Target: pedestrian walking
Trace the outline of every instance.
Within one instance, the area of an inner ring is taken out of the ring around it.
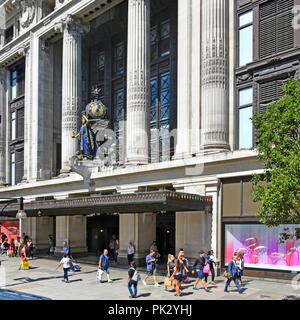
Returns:
[[[201,250],[199,253],[199,257],[198,258],[197,257],[193,266],[195,270],[192,271],[192,274],[194,274],[196,269],[197,274],[197,278],[193,288],[193,290],[199,290],[199,288],[197,288],[197,286],[200,280],[206,292],[210,292],[209,291],[207,288],[207,283],[205,280],[205,276],[203,271],[205,264],[205,252]]]
[[[165,280],[164,287],[165,285],[165,290],[168,291],[168,287],[171,286],[172,286],[172,280],[171,276],[173,275],[175,264],[175,259],[174,255],[170,254],[168,254],[167,270],[165,276]]]
[[[113,239],[111,239],[109,243],[109,253],[110,257],[114,258],[115,244],[115,240]]]
[[[21,239],[20,242],[20,253],[22,257],[22,253],[27,259],[26,253],[27,255],[27,250],[26,245],[24,239]]]
[[[28,258],[29,260],[29,258],[33,259],[33,246],[32,239],[29,238],[27,242],[26,254]]]
[[[151,251],[149,255],[146,256],[147,273],[143,281],[143,285],[147,285],[146,280],[151,276],[153,276],[154,284],[155,287],[159,287],[160,286],[157,281],[157,275],[156,277],[157,269],[157,263],[158,259],[155,256],[155,251]]]
[[[130,264],[130,267],[128,273],[128,279],[127,279],[129,294],[130,292],[130,298],[137,298],[137,290],[138,282],[140,279],[140,275],[138,271],[136,269],[136,265],[134,261],[133,260]],[[133,287],[133,292],[132,289],[132,285]]]
[[[12,257],[14,256],[15,248],[14,238],[13,240],[12,238],[9,246],[9,247],[7,251],[7,256]]]
[[[179,261],[182,263],[182,281],[184,280],[184,276],[187,282],[187,276],[189,272],[188,267],[187,269],[188,262],[186,258],[185,259],[184,250],[182,249],[180,249],[178,256]]]
[[[103,254],[100,255],[99,260],[99,268],[102,272],[102,274],[105,270],[107,277],[107,279],[109,283],[113,281],[110,278],[109,262],[108,251],[107,249],[104,249]],[[99,281],[102,282],[102,280]]]
[[[70,250],[70,246],[68,245],[66,241],[64,241],[63,244],[62,251],[61,251],[63,255],[65,255],[69,257],[70,258],[72,258]]]
[[[1,233],[1,240],[3,244],[6,238],[7,239],[6,233],[5,235],[2,231]]]
[[[185,256],[184,254],[184,250],[182,248],[181,250],[181,258],[183,265],[183,280],[181,281],[185,282],[189,282],[189,281],[188,272],[189,274],[188,265],[188,260]]]
[[[238,263],[237,265],[238,256],[236,255],[234,255],[228,266],[228,279],[226,282],[225,288],[224,290],[225,292],[229,292],[228,290],[228,286],[229,286],[232,280],[233,280],[239,292],[240,293],[244,292],[243,291],[238,282],[239,270]]]
[[[114,253],[114,260],[116,264],[118,261],[119,244],[119,240],[117,239],[116,238]]]
[[[129,242],[129,245],[127,249],[128,257],[127,255],[128,259],[128,264],[130,267],[130,264],[133,260],[134,255],[135,251],[134,247],[132,242]]]
[[[50,236],[48,239],[50,240],[48,242],[49,246],[48,251],[48,255],[54,255],[55,247],[53,237]]]
[[[18,254],[20,257],[20,251],[19,253],[20,247],[20,237],[17,237],[15,241],[15,258]]]
[[[239,255],[238,265],[239,269],[238,282],[241,287],[243,285],[242,280],[243,273],[244,267],[244,253],[245,252],[241,251],[238,253]]]
[[[21,270],[22,267],[28,267],[29,269],[29,263],[26,256],[22,253],[21,256],[21,263],[19,264],[19,268],[17,269]]]
[[[215,271],[214,267],[216,264],[216,259],[214,255],[214,251],[213,250],[209,250],[207,254],[206,261],[207,259],[210,266],[210,271],[212,279],[212,281],[210,283],[214,285],[216,284],[214,280],[215,278]],[[207,283],[207,280],[206,281]]]
[[[174,283],[175,291],[176,291],[175,296],[181,296],[181,290],[180,292],[181,286],[181,285],[183,278],[183,274],[182,276],[183,270],[183,265],[181,260],[177,259],[175,261],[174,269],[173,273],[171,277],[172,278],[174,279]]]
[[[63,257],[60,262],[56,268],[56,270],[62,266],[63,266],[64,276],[64,280],[63,278],[62,282],[69,283],[68,274],[69,269],[70,271],[71,265],[71,260],[69,256],[65,253],[63,256]]]

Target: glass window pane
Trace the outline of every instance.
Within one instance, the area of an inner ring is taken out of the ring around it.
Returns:
[[[253,12],[252,10],[247,12],[246,12],[240,15],[239,18],[239,27],[241,27],[248,24],[253,22]]]
[[[252,120],[249,118],[252,118],[252,107],[248,107],[239,110],[239,149],[248,149],[252,147],[253,146],[252,141]]]
[[[253,26],[250,26],[239,30],[239,65],[242,66],[253,61]]]
[[[11,185],[15,185],[15,153],[12,153],[11,156]]]
[[[248,105],[248,104],[252,104],[253,98],[253,89],[254,88],[251,87],[247,88],[239,90],[239,106]]]
[[[11,140],[15,140],[16,138],[16,123],[15,116],[15,112],[13,112],[11,116]]]

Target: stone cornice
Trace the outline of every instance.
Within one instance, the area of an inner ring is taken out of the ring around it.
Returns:
[[[59,23],[62,17],[67,14],[77,16],[88,21],[97,14],[98,15],[112,7],[124,1],[125,0],[114,0],[102,8],[101,3],[105,2],[102,0],[72,0],[61,6],[42,19],[37,23],[30,26],[26,29],[26,31],[0,49],[0,66],[6,60],[10,59],[14,52],[16,47],[24,41],[29,38],[31,32],[37,33],[37,36],[47,38],[47,33],[51,33],[52,29],[54,33],[54,28],[55,24]],[[90,15],[89,14],[88,8],[92,6],[96,6],[97,4],[101,7],[99,10]]]

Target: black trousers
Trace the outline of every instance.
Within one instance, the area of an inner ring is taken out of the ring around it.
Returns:
[[[133,260],[133,258],[134,254],[128,254],[128,262],[129,266],[130,264]]]

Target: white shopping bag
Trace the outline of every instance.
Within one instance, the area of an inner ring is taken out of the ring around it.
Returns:
[[[104,272],[103,270],[99,269],[97,273],[97,277],[99,281],[102,281],[102,276]]]

